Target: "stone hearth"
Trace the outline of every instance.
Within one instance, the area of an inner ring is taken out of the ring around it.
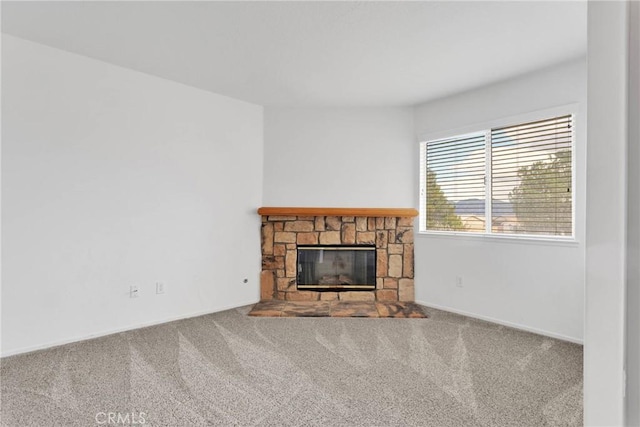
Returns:
[[[416,209],[354,208],[261,208],[257,211],[262,217],[262,253],[261,300],[300,301],[371,301],[392,302],[397,301],[414,302],[414,242],[413,219],[417,214]],[[376,290],[340,291],[325,291],[299,290],[296,285],[297,269],[297,244],[304,245],[376,245]]]
[[[250,312],[249,316],[264,317],[355,317],[378,318],[428,318],[422,306],[411,302],[360,302],[334,301],[288,301],[272,300],[257,303]]]

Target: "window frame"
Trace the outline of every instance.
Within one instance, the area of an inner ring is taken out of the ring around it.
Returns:
[[[578,206],[577,193],[577,160],[578,156],[576,152],[579,129],[577,123],[580,118],[578,104],[576,103],[498,119],[470,126],[420,134],[418,139],[419,147],[419,210],[417,235],[422,236],[464,238],[474,240],[496,240],[516,242],[553,243],[571,245],[578,244],[576,223]],[[572,115],[571,161],[572,175],[572,210],[571,214],[572,226],[572,234],[568,236],[496,233],[491,231],[491,197],[486,197],[492,191],[491,184],[491,135],[492,129],[529,123],[534,121],[550,119],[565,115]],[[442,139],[453,138],[485,133],[485,161],[486,173],[485,202],[485,232],[476,232],[441,230],[426,230],[426,149],[427,143]]]

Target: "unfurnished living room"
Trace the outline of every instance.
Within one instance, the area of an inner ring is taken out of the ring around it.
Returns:
[[[640,426],[640,2],[631,1],[1,1],[2,212],[0,426],[38,426]]]

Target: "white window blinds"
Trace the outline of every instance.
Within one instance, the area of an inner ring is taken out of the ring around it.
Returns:
[[[491,130],[491,148],[492,232],[503,233],[562,236],[572,235],[572,117],[569,115],[545,120]]]
[[[538,121],[490,129],[476,133],[423,142],[421,146],[421,231],[443,231],[559,237],[573,236],[573,118],[570,114]]]
[[[483,201],[485,192],[485,133],[481,133],[428,142],[426,146],[426,230],[445,230],[479,232],[484,232],[485,214],[485,206]]]

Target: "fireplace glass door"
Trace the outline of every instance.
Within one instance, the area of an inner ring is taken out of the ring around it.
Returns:
[[[297,246],[297,288],[301,290],[329,290],[333,291],[340,290],[374,290],[376,285],[376,255],[375,246],[364,245],[352,246],[338,245],[340,246]]]

